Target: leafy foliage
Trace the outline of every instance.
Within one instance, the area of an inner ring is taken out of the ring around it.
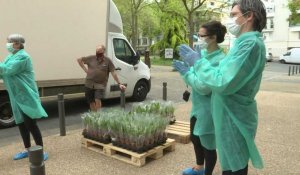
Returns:
[[[218,2],[218,6],[214,8],[207,8],[206,3],[210,2],[206,0],[171,0],[173,1],[167,0],[160,0],[162,1],[155,0],[156,3],[162,12],[166,15],[172,16],[171,17],[171,18],[175,17],[184,23],[184,25],[179,27],[181,28],[179,29],[184,29],[185,37],[186,38],[188,38],[188,42],[191,48],[192,46],[193,48],[193,36],[199,28],[201,24],[205,22],[210,21],[213,19],[219,19],[220,17],[220,12],[221,10],[229,5],[229,3],[225,2]],[[216,11],[220,11],[217,14]],[[164,41],[164,43],[169,43],[165,41]],[[172,28],[172,24],[170,27]],[[164,31],[164,35],[166,34]],[[164,45],[160,45],[158,46],[162,46]],[[162,39],[165,40],[165,38]]]
[[[137,41],[139,36],[144,36],[149,38],[150,40],[155,39],[160,40],[150,48],[151,50],[159,53],[161,57],[163,57],[165,48],[173,48],[175,58],[178,58],[177,46],[184,43],[188,43],[192,48],[193,42],[193,36],[198,30],[200,25],[213,19],[219,19],[221,10],[229,5],[228,3],[222,3],[218,2],[218,7],[209,9],[207,8],[206,4],[209,0],[114,0],[121,14],[124,27],[124,33],[131,42],[134,48],[139,45]],[[217,10],[220,13],[216,13]]]
[[[291,12],[291,14],[288,20],[289,20],[290,24],[293,25],[299,25],[300,23],[300,13],[299,15],[300,7],[300,0],[290,0],[288,4],[288,6]]]
[[[92,112],[84,113],[81,117],[84,125],[84,129],[85,129],[87,133],[97,133],[98,135],[92,136],[96,138],[99,134],[104,135],[110,135],[114,137],[118,135],[129,137],[149,137],[154,135],[158,132],[163,133],[167,126],[169,121],[168,122],[167,118],[161,117],[159,113],[155,113],[154,110],[156,111],[160,104],[153,104],[151,107],[152,113],[134,112],[127,113],[122,110],[110,110],[99,112]],[[173,108],[169,106],[163,111],[166,113],[171,113]]]
[[[116,0],[114,1],[118,8],[121,14],[123,22],[124,20],[125,22],[127,27],[130,27],[125,30],[125,33],[131,41],[133,47],[135,50],[138,44],[139,30],[139,20],[142,15],[141,11],[145,9],[145,7],[149,6],[149,2],[146,0]]]
[[[168,118],[170,120],[174,117],[174,113],[175,109],[173,102],[169,101],[168,102],[160,101],[152,101],[149,103],[140,103],[136,105],[133,106],[131,113],[144,114],[153,114],[158,115],[164,118]]]
[[[176,16],[172,16],[166,14],[162,16],[162,24],[163,38],[159,41],[150,47],[151,51],[157,51],[159,52],[161,57],[164,57],[165,50],[163,49],[167,48],[171,48],[173,49],[175,58],[179,58],[178,51],[178,46],[181,44],[185,44],[188,42],[186,38],[186,34],[187,32],[185,28],[185,24],[181,17]]]

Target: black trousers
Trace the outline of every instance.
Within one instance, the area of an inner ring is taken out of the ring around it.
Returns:
[[[248,164],[245,168],[234,172],[230,171],[224,171],[223,170],[222,175],[247,175],[248,173]]]
[[[197,118],[193,116],[190,121],[190,132],[191,140],[193,144],[196,157],[196,161],[197,165],[203,165],[205,161],[205,175],[212,175],[213,170],[215,166],[217,158],[217,155],[216,150],[209,150],[203,147],[200,140],[199,136],[194,135],[193,132]]]
[[[30,133],[31,133],[36,144],[37,145],[43,146],[43,142],[41,133],[39,128],[38,127],[35,119],[32,119],[25,114],[23,112],[24,122],[18,125],[20,132],[24,145],[25,148],[27,148],[31,147],[30,137]]]

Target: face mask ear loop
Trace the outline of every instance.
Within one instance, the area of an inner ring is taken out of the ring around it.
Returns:
[[[246,12],[240,16],[236,19],[235,18],[235,23],[237,19],[243,16],[246,17],[244,16],[250,12],[251,11],[248,11]],[[240,25],[244,25],[247,21],[247,18],[246,21],[242,24]]]

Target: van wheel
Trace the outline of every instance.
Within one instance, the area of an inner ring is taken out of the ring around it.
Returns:
[[[281,63],[285,64],[287,62],[284,60],[280,60],[280,64]]]
[[[0,100],[0,126],[5,127],[10,127],[15,125],[15,121],[13,115],[10,102],[8,97],[7,96],[5,97],[1,97]]]
[[[148,92],[150,91],[148,90],[149,88],[146,82],[141,80],[140,81],[139,80],[135,86],[133,94],[133,96],[132,96],[134,100],[139,102],[144,101],[146,97]]]

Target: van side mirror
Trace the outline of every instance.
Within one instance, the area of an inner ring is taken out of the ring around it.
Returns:
[[[136,53],[137,54],[133,56],[133,65],[135,65],[139,63],[140,59],[140,55],[137,51]]]
[[[138,51],[134,57],[136,60],[140,60],[140,55]]]

